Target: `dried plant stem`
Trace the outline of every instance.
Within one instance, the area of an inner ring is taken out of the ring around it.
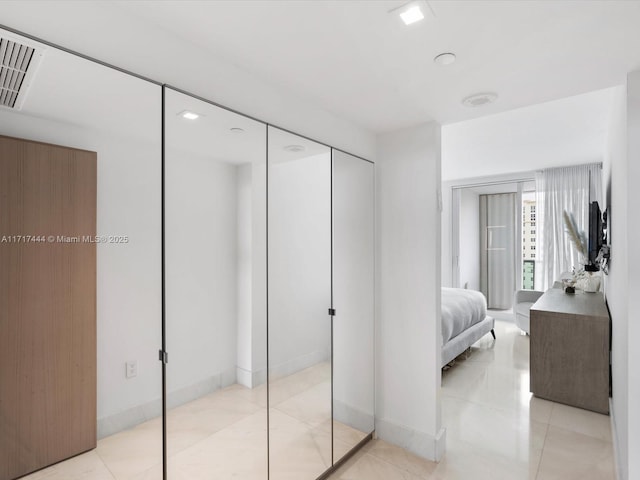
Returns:
[[[569,237],[573,243],[575,247],[585,260],[588,258],[586,243],[586,237],[584,233],[578,230],[576,222],[574,216],[566,211],[563,212],[564,221]]]

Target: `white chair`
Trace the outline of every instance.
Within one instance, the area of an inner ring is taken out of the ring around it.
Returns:
[[[514,309],[515,323],[520,329],[528,334],[530,333],[530,309],[533,305],[540,297],[545,292],[530,290],[520,290],[515,292],[514,303]]]
[[[513,308],[514,312],[515,322],[518,327],[528,335],[530,332],[530,316],[529,311],[532,306],[540,297],[545,292],[530,290],[520,290],[515,293]],[[572,272],[562,272],[560,276],[560,280],[557,280],[553,283],[552,288],[564,288],[563,280],[573,278]]]

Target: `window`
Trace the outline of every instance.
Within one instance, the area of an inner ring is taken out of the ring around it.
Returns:
[[[536,217],[535,213],[532,213],[531,216],[531,221],[535,221]]]
[[[533,235],[535,235],[536,232],[535,229],[533,229],[529,232]]]
[[[532,237],[531,240],[532,243],[535,243],[536,240],[535,237]]]
[[[531,212],[534,213],[535,213],[536,209],[535,205],[534,205],[532,206],[531,207]]]
[[[527,259],[523,263],[523,288],[526,289],[533,290],[535,282],[535,262]]]
[[[534,257],[535,259],[535,253],[531,253],[530,257],[533,259]]]
[[[535,227],[536,223],[535,225],[535,221],[532,221],[531,224],[532,227]]]
[[[530,249],[533,250],[537,249],[536,248],[535,245],[531,245]]]

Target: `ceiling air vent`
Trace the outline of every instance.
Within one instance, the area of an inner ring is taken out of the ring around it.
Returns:
[[[28,87],[39,62],[41,56],[35,47],[24,44],[18,40],[11,39],[0,32],[0,106],[19,110],[22,106]]]

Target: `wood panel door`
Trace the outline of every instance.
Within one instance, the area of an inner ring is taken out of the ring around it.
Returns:
[[[96,236],[96,153],[0,136],[0,480],[10,480],[96,447],[96,247],[91,238]]]

